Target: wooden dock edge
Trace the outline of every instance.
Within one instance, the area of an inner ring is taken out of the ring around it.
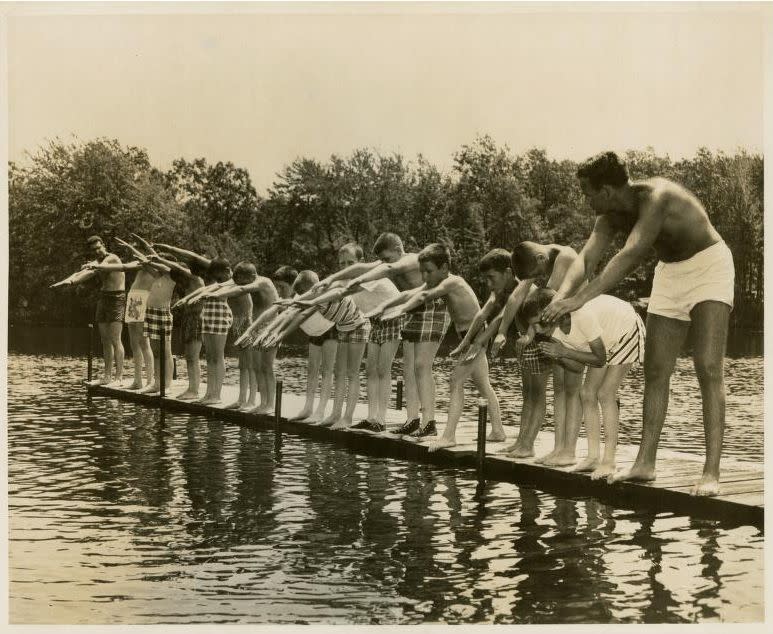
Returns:
[[[716,519],[734,525],[752,525],[764,531],[764,507],[722,498],[691,496],[689,492],[629,482],[610,484],[603,480],[592,480],[589,475],[548,468],[530,463],[516,461],[510,458],[487,455],[484,469],[485,479],[532,486],[546,492],[574,498],[593,497],[621,508],[636,510],[643,507],[656,512],[669,512],[709,519]],[[450,466],[473,469],[476,463],[474,451],[442,450],[430,453],[425,445],[406,440],[399,436],[373,433],[359,430],[333,430],[282,418],[280,425],[281,432],[333,442],[363,454],[427,462],[441,466]],[[227,410],[165,397],[162,404],[165,410],[196,414],[262,430],[275,430],[274,415],[250,414],[234,410]],[[160,397],[85,383],[89,395],[110,397],[158,408],[162,407]]]

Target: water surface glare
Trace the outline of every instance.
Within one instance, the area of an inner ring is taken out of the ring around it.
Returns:
[[[565,499],[527,487],[493,481],[480,490],[472,472],[354,454],[333,444],[285,435],[279,448],[271,434],[186,414],[168,414],[107,398],[87,399],[77,380],[82,376],[83,360],[61,357],[11,355],[9,359],[9,606],[11,623],[281,623],[402,624],[432,622],[457,623],[514,623],[758,621],[763,617],[763,535],[760,529],[668,514],[615,509],[590,498]],[[749,415],[737,417],[745,428],[747,458],[761,454],[762,423]],[[750,391],[749,382],[763,376],[761,360],[737,389]],[[303,361],[281,359],[285,375]],[[740,441],[732,444],[740,458],[743,446]]]

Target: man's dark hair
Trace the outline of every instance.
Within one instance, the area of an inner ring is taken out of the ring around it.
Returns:
[[[340,247],[338,250],[339,253],[344,250],[348,251],[353,254],[358,261],[362,260],[364,256],[364,252],[362,248],[358,243],[354,242],[349,242]]]
[[[629,174],[625,162],[621,160],[615,152],[609,151],[599,154],[586,160],[578,167],[577,174],[578,178],[587,178],[594,189],[598,189],[605,185],[619,187],[626,184],[629,180]]]
[[[506,250],[501,248],[497,248],[490,251],[485,255],[481,259],[479,263],[479,271],[482,273],[492,270],[502,273],[511,267],[511,254]]]
[[[96,242],[100,242],[104,245],[105,243],[101,236],[95,234],[95,235],[88,237],[86,241],[89,246],[93,245]]]
[[[401,238],[397,234],[389,232],[384,232],[379,235],[374,244],[373,249],[373,254],[378,255],[386,249],[403,251],[403,243]]]
[[[298,275],[298,271],[289,265],[282,265],[274,272],[271,279],[275,281],[283,282],[289,285],[292,285]]]
[[[432,243],[421,250],[418,256],[419,263],[430,262],[434,264],[439,268],[444,264],[450,266],[450,261],[451,259],[449,247],[440,243]]]
[[[531,292],[519,310],[519,317],[523,322],[528,322],[541,313],[552,301],[556,293],[553,289],[545,288],[541,288]]]
[[[231,268],[230,263],[226,258],[217,257],[211,260],[208,270],[211,276],[215,277],[226,272]]]
[[[512,252],[511,261],[512,269],[516,277],[520,279],[528,278],[535,268],[537,264],[537,253],[534,247],[534,244],[528,241],[523,241],[516,246]]]

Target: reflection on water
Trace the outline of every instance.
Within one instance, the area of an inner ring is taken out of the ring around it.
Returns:
[[[82,369],[82,361],[59,358],[13,356],[9,368],[10,619],[15,623],[177,623],[208,622],[291,623],[511,623],[753,621],[762,619],[762,533],[757,529],[670,515],[618,510],[592,499],[566,499],[509,483],[489,483],[479,488],[471,472],[358,455],[323,442],[285,436],[279,449],[273,435],[194,416],[165,414],[109,399],[88,399],[72,378]]]

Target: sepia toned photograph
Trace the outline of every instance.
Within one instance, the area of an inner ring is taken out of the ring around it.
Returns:
[[[4,266],[7,320],[5,443],[6,627],[54,631],[57,626],[222,626],[379,626],[496,625],[765,624],[764,279],[764,158],[770,115],[773,3],[760,2],[0,2],[0,103],[5,117]]]

